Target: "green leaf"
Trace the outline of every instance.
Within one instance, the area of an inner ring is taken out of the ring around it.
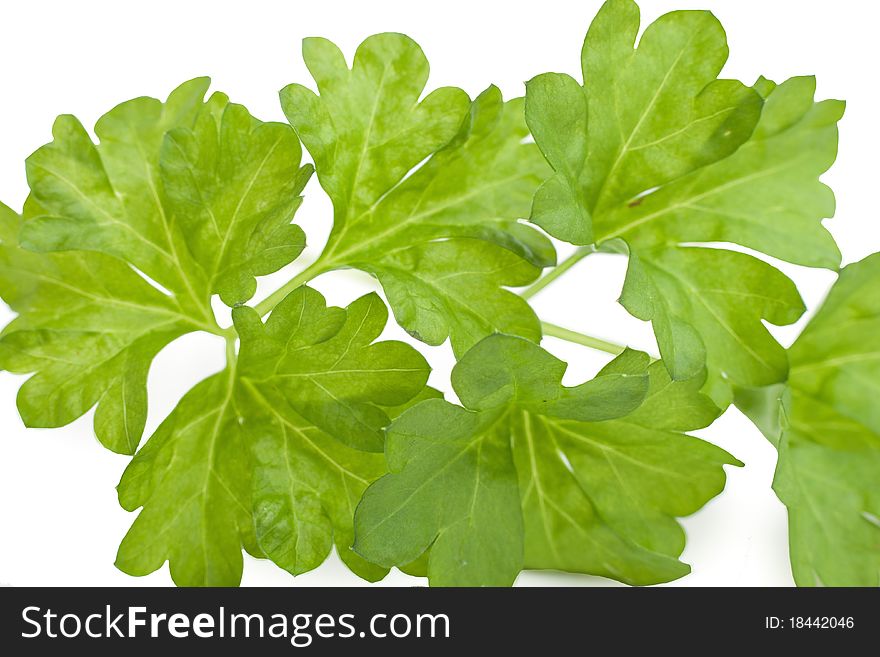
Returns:
[[[278,123],[261,124],[238,105],[230,104],[223,94],[216,93],[205,103],[201,101],[210,81],[201,77],[174,90],[165,104],[150,98],[140,98],[121,104],[100,119],[94,130],[101,142],[97,147],[74,116],[59,116],[53,129],[54,141],[27,158],[27,173],[32,195],[41,205],[42,215],[27,218],[21,237],[24,247],[38,251],[90,250],[106,253],[128,261],[169,290],[200,306],[211,293],[224,292],[238,303],[250,297],[254,290],[253,274],[270,273],[294,258],[304,246],[301,230],[288,226],[309,170],[298,172],[301,148],[290,128]],[[271,248],[283,248],[283,256],[266,252]]]
[[[297,413],[356,449],[381,452],[384,440],[383,430],[390,420],[383,407],[393,407],[405,403],[421,391],[427,380],[429,368],[423,357],[410,346],[398,341],[375,342],[387,322],[387,310],[377,294],[369,294],[353,302],[346,311],[336,308],[326,309],[322,295],[307,287],[300,287],[277,306],[264,326],[255,310],[240,306],[232,311],[236,328],[242,340],[240,375],[257,386],[269,386],[277,391]]]
[[[0,295],[19,316],[0,333],[0,368],[17,373],[37,372],[22,385],[18,395],[18,409],[27,427],[58,427],[73,421],[97,404],[94,422],[97,438],[108,448],[119,453],[134,454],[142,434],[147,414],[146,381],[149,365],[158,351],[176,337],[202,327],[198,319],[187,316],[173,299],[156,290],[121,260],[98,253],[73,252],[54,254],[38,254],[25,251],[16,245],[22,219],[7,207],[0,204]]]
[[[2,213],[0,293],[20,315],[3,333],[0,366],[20,373],[37,372],[21,389],[18,406],[27,425],[59,427],[98,405],[95,422],[98,439],[115,452],[133,453],[141,438],[146,412],[146,376],[154,355],[177,336],[198,329],[219,332],[210,305],[211,294],[218,293],[229,303],[243,302],[255,291],[255,276],[273,272],[296,257],[304,245],[303,231],[289,223],[301,200],[299,194],[312,168],[298,169],[302,148],[288,125],[261,123],[217,92],[204,102],[209,80],[200,77],[173,90],[166,102],[141,97],[118,105],[98,121],[94,130],[101,141],[97,146],[74,116],[59,116],[53,130],[54,141],[27,158],[27,173],[31,191],[21,220],[5,208]],[[134,268],[159,284],[165,293],[145,281]]]
[[[636,317],[652,322],[662,357],[675,379],[688,379],[708,367],[710,393],[722,406],[729,400],[731,384],[742,387],[762,386],[786,380],[787,366],[784,350],[769,334],[763,323],[791,324],[804,310],[794,285],[777,270],[748,255],[701,247],[701,243],[730,242],[799,264],[836,269],[841,254],[820,220],[834,213],[833,193],[817,179],[836,158],[838,122],[844,106],[839,100],[814,103],[815,80],[796,77],[778,86],[762,78],[751,90],[737,81],[716,79],[727,58],[726,38],[716,18],[704,11],[670,12],[646,28],[634,50],[639,24],[638,7],[630,0],[607,0],[588,31],[582,55],[584,86],[562,74],[546,74],[533,79],[527,87],[526,118],[535,140],[556,173],[536,194],[531,219],[554,236],[578,244],[600,243],[606,250],[629,253],[630,265],[621,303]]]
[[[351,552],[353,512],[364,489],[385,472],[383,455],[354,449],[349,444],[375,443],[397,409],[379,407],[411,404],[412,398],[426,399],[437,392],[423,392],[429,369],[423,358],[408,345],[392,341],[374,342],[388,318],[376,295],[366,295],[345,309],[327,307],[321,294],[302,286],[280,303],[264,325],[253,309],[239,306],[234,313],[242,344],[238,362],[192,389],[129,464],[119,486],[120,503],[129,511],[144,507],[121,544],[116,565],[129,574],[144,576],[169,561],[173,580],[180,585],[238,585],[242,570],[241,547],[256,557],[265,556],[295,575],[320,566],[334,544],[344,562],[356,573],[373,581],[386,572]]]
[[[269,559],[295,576],[308,571],[323,563],[334,543],[341,558],[353,572],[370,581],[381,579],[387,571],[362,559],[350,549],[353,541],[352,517],[363,490],[386,471],[381,454],[357,451],[332,438],[315,425],[298,415],[275,390],[262,391],[249,386],[249,392],[254,403],[253,451],[256,459],[254,475],[254,524],[259,545]]]
[[[251,464],[236,406],[236,380],[233,370],[227,369],[199,384],[188,393],[129,464],[118,487],[120,504],[130,512],[144,506],[121,543],[116,562],[117,567],[128,574],[139,576],[151,573],[168,561],[172,578],[177,585],[235,586],[239,584],[242,570],[241,545],[245,544],[249,552],[258,556],[251,515]]]
[[[192,124],[203,107],[202,99],[208,87],[208,79],[200,78],[184,84],[173,92],[164,104],[153,98],[138,98],[119,105],[98,121],[94,130],[101,143],[96,147],[83,125],[72,115],[59,115],[53,127],[53,142],[40,148],[27,159],[26,169],[32,197],[38,204],[33,213],[26,212],[26,222],[21,234],[22,245],[34,251],[88,250],[106,253],[126,260],[170,290],[188,290],[194,279],[204,286],[199,267],[188,255],[180,231],[166,211],[159,176],[159,154],[164,134],[175,126]],[[211,102],[213,106],[225,104],[225,97],[215,95]],[[199,299],[186,297],[191,304]]]
[[[683,379],[696,375],[706,365],[714,375],[730,381],[767,385],[784,378],[788,369],[786,353],[764,325],[762,319],[776,325],[792,324],[804,312],[804,305],[793,282],[772,266],[749,255],[720,249],[685,247],[664,247],[631,254],[629,268],[620,301],[635,317],[652,321],[662,355],[673,377]]]
[[[760,110],[760,96],[736,81],[716,79],[728,56],[724,30],[712,14],[702,11],[680,11],[667,14],[648,27],[633,49],[640,22],[637,5],[629,0],[609,0],[600,10],[587,34],[582,53],[584,88],[565,74],[545,74],[529,82],[527,93],[527,120],[542,151],[557,172],[556,185],[570,187],[588,215],[599,214],[654,187],[661,186],[735,151],[749,137]],[[533,218],[539,225],[545,209],[539,194]]]
[[[604,218],[597,230],[604,238],[623,237],[635,248],[648,248],[670,243],[729,242],[738,244],[796,264],[836,269],[840,262],[840,254],[833,239],[820,220],[834,214],[834,195],[818,178],[834,163],[837,151],[837,125],[845,105],[836,99],[814,102],[815,78],[796,76],[769,91],[759,120],[750,139],[731,156],[695,172],[647,196],[636,206],[620,206]]]
[[[298,170],[301,154],[299,141],[289,127],[278,123],[259,123],[240,105],[229,104],[219,117],[203,112],[192,128],[182,127],[169,132],[162,145],[160,166],[162,179],[172,216],[179,221],[191,253],[210,276],[212,291],[218,294],[230,306],[249,300],[256,290],[255,276],[270,274],[294,260],[305,246],[304,232],[290,221],[302,201],[301,193],[312,172],[310,164]]]
[[[306,39],[302,54],[318,86],[319,95],[296,83],[281,91],[283,109],[314,159],[319,180],[334,204],[334,226],[316,270],[354,267],[373,273],[384,287],[397,321],[413,335],[430,344],[440,344],[449,337],[457,354],[461,354],[481,338],[498,330],[538,340],[541,326],[526,303],[502,287],[526,285],[556,259],[552,245],[538,232],[516,221],[527,214],[532,195],[548,171],[535,145],[526,143],[522,98],[504,103],[497,88],[491,86],[472,103],[462,90],[448,87],[435,90],[419,101],[428,79],[428,62],[418,45],[401,34],[381,34],[368,38],[358,49],[350,70],[337,46],[323,39]]]
[[[738,462],[718,448],[682,433],[710,424],[719,411],[699,390],[703,380],[671,382],[661,362],[649,366],[646,354],[626,351],[589,382],[570,388],[560,384],[566,365],[526,339],[498,335],[484,339],[461,359],[453,371],[453,386],[464,407],[435,399],[418,404],[395,420],[387,432],[386,455],[390,472],[366,491],[355,518],[355,550],[370,560],[389,567],[413,562],[429,548],[427,573],[433,585],[510,585],[522,568],[546,568],[601,575],[637,585],[669,581],[688,573],[688,567],[677,560],[684,546],[684,534],[674,518],[694,512],[724,487],[723,465]]]
[[[790,350],[791,370],[787,390],[766,395],[763,405],[738,395],[737,402],[750,416],[759,419],[776,408],[777,423],[765,430],[778,447],[779,459],[773,488],[788,508],[792,571],[799,586],[880,586],[880,412],[876,403],[880,377],[880,255],[876,254],[845,268],[822,306]]]
[[[394,310],[397,321],[414,337],[432,345],[441,344],[449,337],[457,353],[473,344],[474,340],[501,330],[533,339],[540,338],[540,329],[533,314],[519,295],[501,288],[507,285],[526,285],[535,279],[535,267],[512,252],[474,239],[451,239],[419,245],[388,255],[378,266],[364,265],[365,269],[378,272],[389,304]]]

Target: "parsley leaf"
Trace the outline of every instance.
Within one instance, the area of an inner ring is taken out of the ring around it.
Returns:
[[[880,414],[877,409],[876,391],[880,382],[880,290],[876,284],[880,273],[880,255],[875,254],[844,269],[822,307],[790,349],[791,371],[787,386],[738,392],[737,405],[755,420],[780,452],[773,488],[788,508],[792,571],[799,586],[880,586]]]
[[[464,407],[437,399],[425,401],[402,414],[387,431],[386,454],[391,472],[366,490],[355,519],[355,550],[370,560],[386,566],[410,563],[430,547],[427,572],[434,585],[510,585],[522,568],[548,568],[601,575],[636,584],[663,582],[683,576],[689,568],[676,559],[684,547],[684,535],[674,517],[693,513],[723,488],[725,476],[721,465],[738,463],[725,451],[682,433],[710,424],[719,411],[699,390],[702,380],[672,382],[661,363],[649,364],[645,353],[627,351],[602,370],[595,379],[569,389],[560,384],[566,365],[523,338],[500,335],[485,338],[462,358],[453,371],[453,386]]]
[[[294,260],[305,246],[304,232],[289,222],[302,201],[301,193],[312,172],[311,164],[298,169],[301,153],[299,141],[288,127],[279,123],[259,123],[240,105],[228,104],[219,116],[203,112],[192,127],[176,128],[168,133],[162,145],[160,164],[163,183],[171,215],[179,222],[190,252],[209,277],[211,293],[218,293],[229,306],[249,300],[256,290],[256,276],[272,273]]]
[[[327,245],[315,267],[318,272],[344,267],[362,268],[379,278],[398,322],[418,339],[437,345],[450,337],[455,352],[460,355],[481,338],[498,330],[538,340],[541,326],[526,302],[502,287],[526,285],[556,259],[552,245],[539,233],[515,220],[527,215],[533,193],[548,171],[535,145],[521,143],[528,132],[524,122],[522,98],[504,103],[497,88],[491,86],[472,103],[462,90],[448,87],[435,90],[419,101],[428,77],[428,63],[419,46],[401,34],[381,34],[368,38],[358,49],[350,70],[337,46],[324,39],[306,39],[302,51],[321,95],[293,83],[280,93],[284,111],[314,159],[320,182],[334,203],[334,226]]]
[[[15,372],[37,372],[21,389],[18,408],[29,426],[58,426],[68,423],[98,404],[95,425],[100,441],[114,451],[132,454],[140,441],[146,415],[146,375],[157,351],[182,334],[201,329],[219,333],[210,304],[211,295],[218,292],[228,304],[247,300],[255,290],[254,276],[273,272],[297,256],[305,244],[302,230],[289,223],[302,198],[298,196],[311,171],[310,165],[299,169],[301,147],[289,125],[261,123],[217,92],[203,103],[209,80],[201,78],[180,85],[164,104],[153,98],[138,98],[118,105],[98,121],[95,131],[101,142],[96,146],[74,116],[59,116],[53,129],[54,141],[27,158],[27,173],[31,191],[21,221],[6,209],[2,214],[0,293],[21,316],[4,331],[3,367]],[[170,292],[162,294],[133,271],[134,266]]]
[[[94,421],[95,434],[104,446],[118,453],[133,454],[140,441],[147,414],[146,379],[150,363],[159,350],[178,336],[203,327],[199,320],[186,316],[174,299],[156,290],[121,260],[98,253],[73,252],[53,254],[35,254],[16,246],[22,220],[15,212],[0,204],[0,296],[20,315],[0,333],[0,368],[17,373],[37,372],[22,385],[18,395],[18,408],[25,425],[32,427],[53,427],[67,424],[97,405]]]
[[[302,230],[287,225],[300,201],[298,195],[308,178],[309,166],[298,172],[301,149],[294,133],[282,124],[257,122],[242,106],[230,104],[223,94],[216,93],[205,103],[201,102],[209,82],[203,78],[186,83],[173,92],[165,104],[150,98],[138,98],[117,106],[97,122],[95,130],[101,144],[94,145],[84,128],[73,116],[61,115],[53,128],[54,141],[33,153],[27,160],[28,181],[42,214],[27,218],[21,237],[22,246],[37,251],[91,250],[111,254],[127,261],[173,292],[185,296],[199,308],[210,293],[221,293],[229,304],[248,300],[255,290],[253,275],[271,273],[293,259],[304,248]],[[280,253],[269,252],[276,247],[284,247]]]
[[[528,83],[526,118],[538,144],[557,173],[536,193],[531,219],[557,237],[579,244],[597,243],[606,250],[629,253],[630,266],[621,301],[634,316],[652,322],[663,358],[674,378],[686,380],[708,366],[712,396],[722,405],[728,401],[730,385],[763,386],[786,379],[786,354],[762,323],[792,324],[804,310],[794,284],[774,268],[749,255],[693,245],[708,242],[732,242],[799,264],[835,268],[841,258],[833,240],[819,221],[834,214],[833,194],[817,179],[835,160],[838,122],[844,105],[838,101],[813,102],[814,79],[794,78],[778,86],[762,78],[752,90],[735,81],[715,79],[727,57],[726,39],[720,23],[708,12],[681,11],[665,15],[649,26],[633,49],[639,25],[638,7],[629,0],[608,0],[589,29],[582,54],[584,86],[564,74],[544,74]]]
[[[240,376],[258,388],[271,387],[300,415],[354,448],[382,452],[384,438],[382,430],[390,421],[383,408],[404,404],[424,387],[429,369],[423,357],[409,345],[395,341],[375,342],[387,322],[387,310],[377,294],[369,294],[354,302],[344,311],[338,308],[325,309],[323,296],[307,287],[301,287],[275,308],[264,328],[256,311],[247,307],[237,307],[233,313],[236,328],[242,340],[239,366]]]
[[[238,361],[193,388],[132,460],[119,485],[120,502],[128,511],[143,508],[120,546],[117,565],[130,575],[148,574],[169,560],[172,577],[178,585],[237,585],[242,574],[242,546],[253,556],[266,556],[296,575],[320,565],[335,543],[342,559],[357,573],[369,579],[380,579],[386,572],[350,552],[353,512],[363,490],[385,471],[382,455],[353,449],[350,443],[381,448],[381,430],[390,421],[385,407],[405,404],[422,391],[430,368],[421,356],[408,345],[392,341],[374,342],[387,321],[387,312],[375,293],[361,298],[345,309],[327,307],[321,294],[302,286],[278,305],[264,326],[254,310],[242,306],[233,311],[242,342]]]

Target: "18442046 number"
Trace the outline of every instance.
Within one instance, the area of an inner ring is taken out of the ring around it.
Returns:
[[[765,619],[765,628],[770,629],[852,629],[856,626],[853,616],[792,616],[787,618],[783,618],[776,616],[767,616]]]

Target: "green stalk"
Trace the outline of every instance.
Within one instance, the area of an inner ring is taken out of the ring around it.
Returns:
[[[554,268],[551,271],[521,293],[520,296],[525,299],[529,299],[555,280],[584,258],[596,251],[594,245],[579,247],[574,253]]]
[[[226,347],[226,355],[227,363],[231,364],[236,361],[236,356],[235,345],[237,337],[233,330],[233,333],[225,335]]]
[[[323,273],[333,268],[324,262],[320,258],[296,275],[281,287],[255,306],[256,311],[262,316],[267,314],[291,292],[301,286]]]
[[[626,348],[625,346],[591,336],[582,334],[547,322],[541,322],[543,335],[557,338],[615,355],[621,354]]]

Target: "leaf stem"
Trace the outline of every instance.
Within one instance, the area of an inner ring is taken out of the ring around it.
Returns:
[[[621,354],[626,348],[625,346],[591,336],[582,334],[547,322],[541,322],[543,335],[557,338],[615,355]]]
[[[559,264],[548,273],[532,285],[519,294],[523,299],[529,299],[555,280],[588,255],[597,252],[594,245],[580,247],[570,256]]]
[[[236,335],[233,333],[225,335],[226,347],[226,355],[227,363],[231,365],[236,362]]]
[[[320,258],[314,262],[296,275],[281,287],[263,300],[255,305],[256,310],[261,317],[267,314],[291,292],[299,287],[332,268]]]
[[[200,323],[193,320],[192,324],[197,330],[201,330],[214,335],[224,338],[226,338],[231,335],[234,337],[236,335],[234,327],[221,328],[215,321],[208,323]]]

